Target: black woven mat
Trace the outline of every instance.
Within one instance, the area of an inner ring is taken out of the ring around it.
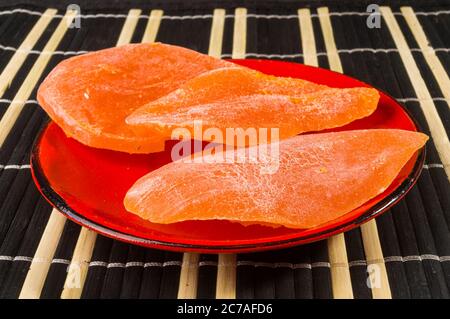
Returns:
[[[250,298],[330,298],[337,297],[450,298],[450,200],[448,135],[450,131],[449,87],[450,7],[445,1],[416,1],[410,5],[419,23],[411,26],[402,7],[408,1],[383,1],[393,13],[393,21],[383,12],[380,28],[368,29],[366,9],[368,2],[341,1],[221,2],[192,1],[188,5],[181,1],[158,2],[138,1],[110,2],[93,1],[81,3],[81,28],[66,29],[43,72],[36,72],[36,65],[64,15],[66,2],[40,1],[37,6],[30,1],[10,1],[0,5],[0,73],[7,86],[0,99],[0,131],[5,137],[0,149],[0,296],[4,298],[30,297],[53,298],[165,298],[188,297],[206,298],[225,297]],[[53,210],[40,195],[32,182],[29,167],[29,152],[34,138],[47,117],[35,100],[36,89],[43,77],[60,61],[70,56],[115,45],[130,9],[142,9],[131,39],[134,43],[142,40],[151,10],[164,10],[155,40],[187,47],[207,54],[215,8],[226,8],[222,48],[223,57],[230,57],[233,52],[236,7],[246,8],[246,56],[304,62],[304,52],[302,45],[305,34],[299,27],[298,9],[309,8],[319,66],[326,68],[335,67],[336,59],[321,17],[331,22],[332,37],[343,72],[360,79],[388,92],[406,105],[426,133],[441,139],[428,142],[426,166],[417,184],[399,204],[376,220],[375,232],[358,228],[345,234],[339,255],[348,259],[337,262],[329,253],[331,243],[327,240],[285,250],[227,257],[214,255],[191,255],[141,248],[100,236],[95,237],[68,220],[63,223],[61,237],[56,227],[46,227]],[[35,38],[32,50],[19,48],[48,7],[58,8],[58,12]],[[24,56],[22,65],[14,73],[10,61],[20,61],[19,56]],[[418,35],[423,30],[431,48],[425,48]],[[35,85],[29,74],[37,74],[40,79]],[[54,253],[50,248],[52,235],[56,240]],[[418,78],[410,76],[416,68],[420,71]],[[21,101],[27,88],[33,90]],[[399,33],[393,31],[392,24],[399,26]],[[437,112],[437,117],[430,116],[430,109]],[[407,47],[399,45],[404,36]],[[412,53],[412,62],[406,59]],[[388,277],[383,277],[384,268]]]

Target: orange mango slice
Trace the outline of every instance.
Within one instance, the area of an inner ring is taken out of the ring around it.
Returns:
[[[151,222],[165,224],[191,220],[207,220],[212,219],[227,220],[248,224],[281,225],[291,228],[311,228],[338,218],[351,211],[382,192],[388,187],[413,154],[425,144],[428,137],[421,133],[391,129],[345,131],[297,136],[279,142],[278,169],[270,174],[262,173],[261,168],[267,165],[273,166],[273,161],[251,162],[230,162],[211,163],[211,155],[205,155],[200,162],[186,162],[182,160],[173,162],[147,174],[136,182],[127,193],[123,203],[127,210]]]
[[[244,96],[256,95],[278,95],[297,96],[328,88],[327,86],[314,83],[306,80],[286,77],[278,77],[261,73],[261,72],[243,67],[236,67],[232,68],[226,68],[216,69],[202,74],[187,81],[176,90],[156,101],[152,101],[135,112],[136,117],[140,114],[165,112],[170,113],[194,106],[222,101],[227,101]],[[134,115],[129,118],[134,118]]]
[[[132,153],[147,153],[164,149],[164,140],[148,131],[141,133],[135,131],[125,123],[125,118],[142,105],[159,98],[176,89],[186,81],[206,71],[235,65],[185,48],[158,43],[146,44],[131,44],[98,51],[70,58],[58,64],[41,84],[37,97],[40,104],[49,115],[64,131],[68,135],[89,146]]]
[[[184,89],[180,89],[136,111],[126,119],[127,123],[135,126],[137,131],[145,131],[149,129],[169,139],[176,128],[189,128],[190,136],[194,136],[194,120],[200,120],[204,131],[210,128],[218,128],[225,140],[227,128],[241,128],[245,130],[249,128],[279,128],[279,138],[284,139],[304,132],[315,131],[343,126],[355,120],[368,116],[374,112],[378,104],[379,94],[377,90],[370,88],[348,88],[344,89],[321,87],[318,91],[316,85],[308,82],[304,84],[306,94],[299,94],[304,89],[297,89],[291,88],[287,91],[285,86],[275,87],[267,94],[242,95],[223,92],[216,94],[215,86],[217,82],[210,87],[199,87],[193,92],[181,93]],[[253,144],[247,141],[246,147],[259,143],[257,139]],[[294,96],[281,94],[293,92]],[[221,77],[216,80],[221,82]],[[204,140],[208,139],[205,135]],[[218,72],[223,70],[212,71]]]

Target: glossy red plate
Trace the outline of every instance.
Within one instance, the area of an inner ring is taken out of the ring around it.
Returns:
[[[50,122],[42,131],[36,141],[32,152],[31,163],[33,177],[39,189],[47,200],[70,219],[80,224],[109,237],[144,246],[180,251],[216,252],[246,252],[272,249],[297,245],[322,239],[355,227],[384,212],[402,198],[414,184],[418,177],[422,168],[425,156],[424,148],[417,152],[405,166],[387,190],[358,208],[342,217],[316,228],[302,230],[283,228],[274,228],[257,225],[244,226],[226,221],[189,221],[165,225],[150,223],[125,210],[122,201],[127,191],[136,180],[148,172],[170,162],[170,151],[146,155],[131,155],[119,152],[90,148],[66,136],[56,124]],[[300,78],[334,87],[369,86],[350,77],[327,70],[293,63],[263,60],[237,60],[233,62],[270,74]],[[394,128],[414,131],[418,130],[417,125],[405,109],[391,97],[381,92],[381,97],[377,110],[369,117],[359,120],[338,129],[342,130],[372,128]]]

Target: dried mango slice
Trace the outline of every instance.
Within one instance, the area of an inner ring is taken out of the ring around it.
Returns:
[[[382,192],[388,187],[414,153],[426,143],[428,137],[421,133],[391,129],[345,131],[297,136],[279,142],[278,170],[271,174],[262,174],[260,169],[266,165],[274,165],[272,161],[233,163],[224,162],[211,164],[213,155],[202,156],[202,161],[186,163],[182,160],[173,162],[147,174],[136,182],[128,192],[124,200],[124,204],[127,210],[151,222],[167,224],[188,220],[203,220],[214,219],[227,220],[248,224],[281,225],[291,228],[311,228],[338,218],[351,211]]]
[[[232,66],[236,68],[234,64],[205,55],[181,47],[157,43],[131,44],[98,51],[70,58],[58,64],[41,84],[37,95],[39,103],[49,115],[64,131],[68,135],[89,146],[133,153],[147,153],[164,149],[164,139],[147,131],[140,133],[133,130],[125,122],[125,118],[140,106],[163,96],[176,89],[184,82],[204,72],[214,69]]]
[[[202,129],[216,128],[220,130],[221,135],[225,137],[227,128],[241,128],[245,130],[249,128],[279,128],[279,138],[284,139],[304,132],[315,131],[343,126],[355,120],[368,116],[374,112],[378,104],[379,94],[376,89],[366,88],[348,88],[344,89],[332,88],[326,88],[319,91],[296,96],[280,95],[248,95],[233,97],[225,97],[219,101],[205,102],[203,104],[175,107],[173,103],[164,101],[161,105],[157,102],[151,103],[153,110],[140,108],[127,118],[127,123],[136,126],[136,130],[145,131],[149,129],[169,139],[176,128],[189,128],[190,136],[194,136],[195,126],[194,120],[201,121]],[[249,146],[259,143],[257,139],[254,143],[249,143],[240,146]],[[203,140],[209,140],[204,135]]]
[[[240,97],[252,95],[275,95],[298,96],[329,88],[329,87],[301,79],[268,75],[248,68],[235,66],[234,68],[223,68],[210,71],[204,73],[187,81],[176,90],[156,101],[152,101],[135,112],[136,117],[140,114],[150,113],[173,112],[188,108],[192,106],[232,100]]]

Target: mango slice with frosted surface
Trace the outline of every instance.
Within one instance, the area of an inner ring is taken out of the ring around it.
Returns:
[[[125,122],[125,118],[140,106],[163,96],[176,89],[184,82],[206,71],[236,65],[181,47],[158,43],[130,44],[98,51],[66,59],[54,68],[39,87],[37,97],[40,104],[48,114],[65,132],[69,136],[88,146],[132,153],[147,153],[164,150],[164,139],[148,130],[140,133],[133,130]]]
[[[214,162],[209,157],[218,155],[205,155],[202,161],[194,162],[175,161],[145,175],[136,182],[128,192],[124,200],[124,205],[128,211],[152,222],[166,224],[189,220],[203,220],[214,219],[227,220],[248,224],[281,225],[291,228],[311,228],[338,218],[358,207],[385,190],[416,151],[424,145],[428,138],[425,134],[394,129],[346,131],[296,136],[279,142],[278,168],[271,174],[262,174],[262,166],[269,165],[273,168],[274,162],[260,158],[258,162]]]
[[[156,101],[152,102],[137,110],[125,120],[138,131],[144,132],[150,129],[169,139],[176,128],[187,128],[190,132],[190,136],[194,136],[194,120],[200,120],[204,131],[211,127],[221,130],[221,135],[225,138],[227,128],[240,128],[244,129],[277,128],[281,139],[294,136],[301,133],[311,131],[318,131],[342,126],[364,117],[368,116],[374,112],[378,104],[379,94],[376,89],[362,87],[352,88],[332,88],[297,79],[268,77],[256,80],[254,85],[246,82],[239,88],[240,82],[236,80],[228,82],[227,76],[221,76],[210,79],[211,85],[204,84],[198,85],[199,79],[209,78],[211,74],[224,74],[232,72],[241,74],[247,70],[235,70],[231,68],[211,71],[185,83],[181,88]],[[299,85],[279,85],[280,81],[284,83],[298,81]],[[236,82],[236,87],[231,89],[228,93],[226,87]],[[259,85],[264,86],[264,90],[254,88]],[[248,95],[249,91],[259,92],[256,94],[252,93]],[[250,146],[256,143],[248,143],[244,146]]]

